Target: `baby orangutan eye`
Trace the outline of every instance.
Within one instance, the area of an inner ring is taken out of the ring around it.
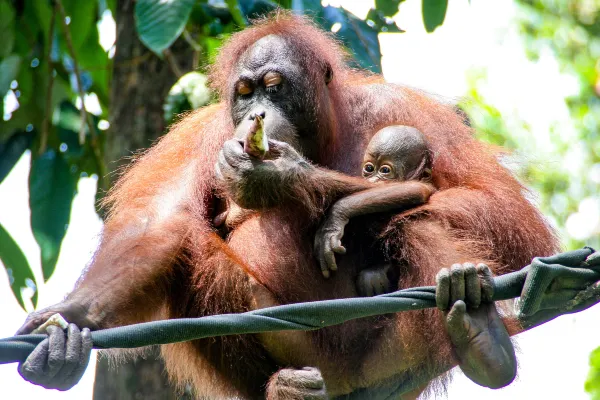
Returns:
[[[384,174],[388,174],[392,172],[391,167],[387,165],[383,165],[379,170],[380,173]]]
[[[373,164],[369,162],[367,164],[366,162],[364,166],[363,167],[363,173],[368,174],[370,174],[374,172],[375,168]]]

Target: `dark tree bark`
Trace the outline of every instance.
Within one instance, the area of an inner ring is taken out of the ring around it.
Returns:
[[[146,148],[165,131],[165,123],[163,117],[163,103],[169,90],[177,79],[173,66],[156,56],[139,41],[135,28],[134,13],[134,0],[118,0],[116,17],[117,35],[116,52],[113,62],[113,70],[110,111],[110,129],[107,134],[105,152],[105,162],[109,171],[117,171],[128,163],[128,159],[124,158],[141,149]],[[106,358],[100,357],[98,362],[94,390],[94,400],[161,399],[190,398],[186,395],[177,394],[169,384],[161,361],[157,359],[158,351],[153,351],[149,357],[110,368]],[[171,62],[176,62],[180,70],[185,73],[192,69],[192,50],[182,41],[177,41],[171,50]],[[112,172],[109,183],[113,184],[119,174]]]

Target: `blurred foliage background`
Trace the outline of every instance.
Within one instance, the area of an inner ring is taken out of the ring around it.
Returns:
[[[378,33],[402,33],[392,18],[402,9],[403,0],[376,0],[364,20],[340,7],[323,6],[319,0],[89,0],[0,0],[0,91],[4,97],[0,136],[0,184],[26,150],[32,152],[29,180],[30,227],[39,246],[43,280],[49,279],[55,268],[61,244],[70,221],[71,206],[80,177],[97,176],[99,200],[114,181],[115,171],[125,164],[130,151],[149,146],[182,111],[205,106],[216,99],[206,86],[206,70],[224,39],[256,18],[279,7],[310,16],[323,28],[334,33],[353,56],[352,64],[381,74],[381,55]],[[480,88],[487,78],[485,70],[469,70],[469,89],[460,105],[467,113],[483,140],[510,148],[516,156],[506,161],[535,193],[543,211],[562,234],[565,250],[585,245],[600,246],[600,0],[516,0],[521,37],[531,60],[552,53],[564,73],[574,78],[576,89],[565,101],[570,112],[570,121],[550,124],[550,150],[562,162],[550,163],[535,159],[539,149],[530,124],[519,112],[501,113]],[[26,287],[35,307],[38,284],[22,250],[5,228],[0,225],[0,255],[16,298],[24,308]],[[429,33],[444,23],[448,0],[405,0],[421,3],[423,23]],[[591,357],[592,369],[585,389],[598,399],[600,395],[600,349]],[[117,43],[100,35],[114,24]],[[96,384],[106,388],[112,380],[99,377]],[[553,82],[547,82],[547,92],[553,91]],[[157,373],[149,367],[147,374]]]
[[[518,0],[518,15],[521,35],[530,59],[537,59],[545,52],[551,51],[558,61],[561,71],[575,78],[576,86],[574,93],[565,99],[571,118],[568,124],[553,123],[550,127],[551,151],[561,163],[534,162],[538,150],[531,126],[519,115],[518,110],[510,114],[502,114],[485,97],[479,90],[479,83],[486,78],[485,71],[471,71],[471,86],[463,106],[473,121],[482,139],[505,147],[523,155],[528,161],[517,166],[517,171],[526,184],[537,194],[542,211],[560,231],[565,248],[572,249],[587,245],[600,248],[600,33],[600,0]],[[547,92],[553,91],[553,82],[547,82]],[[552,120],[554,116],[548,113],[548,120]]]

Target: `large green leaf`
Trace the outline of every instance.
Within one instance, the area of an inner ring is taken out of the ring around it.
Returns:
[[[65,0],[61,0],[67,14],[70,18],[69,29],[71,34],[72,42],[76,51],[84,44],[87,37],[91,30],[96,30],[97,9],[98,5],[98,1]]]
[[[448,4],[448,0],[422,0],[422,14],[424,23],[426,30],[430,33],[434,31],[437,27],[442,25],[444,21],[447,9]]]
[[[3,98],[10,88],[11,83],[18,75],[21,64],[21,58],[17,55],[13,54],[3,59],[0,63],[0,98]]]
[[[0,47],[0,59],[4,58],[11,54],[15,39],[15,13],[11,4],[6,0],[0,0],[0,36],[2,39],[2,44]]]
[[[25,309],[24,301],[21,292],[22,288],[30,287],[34,289],[34,293],[32,300],[34,307],[37,305],[37,290],[35,284],[35,278],[28,262],[22,251],[18,245],[2,225],[0,223],[0,259],[3,263],[8,275],[11,288],[20,305]]]
[[[25,150],[29,148],[33,140],[34,135],[33,132],[17,132],[7,139],[7,140],[0,142],[0,184],[12,169],[14,165],[19,159]]]
[[[57,153],[53,149],[49,149],[39,157],[32,159],[29,181],[31,218],[31,225],[34,236],[40,247],[41,253],[42,269],[44,280],[47,281],[54,271],[59,254],[61,244],[66,232],[70,218],[71,205],[76,191],[77,180],[61,153]]]
[[[194,0],[138,0],[135,5],[135,13],[136,27],[141,41],[150,49],[154,52],[159,55],[173,43],[181,34],[187,22],[195,2]]]
[[[377,73],[381,73],[381,54],[377,31],[371,27],[364,21],[342,8],[328,6],[323,9],[324,20],[322,23],[325,29],[330,30],[333,28],[354,57],[359,66]]]

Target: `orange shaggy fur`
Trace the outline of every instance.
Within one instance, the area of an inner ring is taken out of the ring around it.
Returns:
[[[357,249],[340,258],[338,274],[324,281],[311,255],[315,221],[306,221],[307,215],[286,211],[286,204],[248,219],[233,231],[227,243],[214,233],[211,221],[216,200],[214,166],[219,150],[234,132],[230,111],[237,61],[258,39],[273,34],[282,36],[302,57],[302,66],[317,88],[313,104],[320,119],[316,128],[322,151],[314,163],[350,175],[357,175],[366,145],[377,130],[390,125],[410,125],[424,133],[434,155],[433,182],[439,190],[424,206],[393,218],[381,233],[381,246],[402,268],[400,287],[431,285],[438,270],[457,262],[488,262],[496,274],[520,269],[535,256],[544,256],[557,251],[557,240],[535,207],[524,196],[525,189],[498,163],[495,153],[474,138],[471,130],[451,108],[418,91],[384,82],[381,77],[350,69],[338,43],[307,20],[281,12],[231,37],[218,57],[210,79],[222,98],[221,103],[187,114],[125,173],[105,201],[109,214],[98,253],[85,276],[67,301],[86,305],[89,317],[99,328],[157,319],[243,312],[263,305],[355,296],[354,275],[364,260]],[[320,367],[331,395],[340,395],[388,380],[429,379],[452,366],[449,342],[436,309],[363,319],[312,333],[295,332],[220,337],[163,346],[168,372],[178,384],[191,383],[199,394],[217,399],[235,396],[260,399],[270,376],[282,367]],[[320,85],[324,65],[329,63],[335,76],[328,86]],[[318,188],[318,182],[306,182],[325,197],[328,188]],[[327,203],[314,198],[315,208]]]

